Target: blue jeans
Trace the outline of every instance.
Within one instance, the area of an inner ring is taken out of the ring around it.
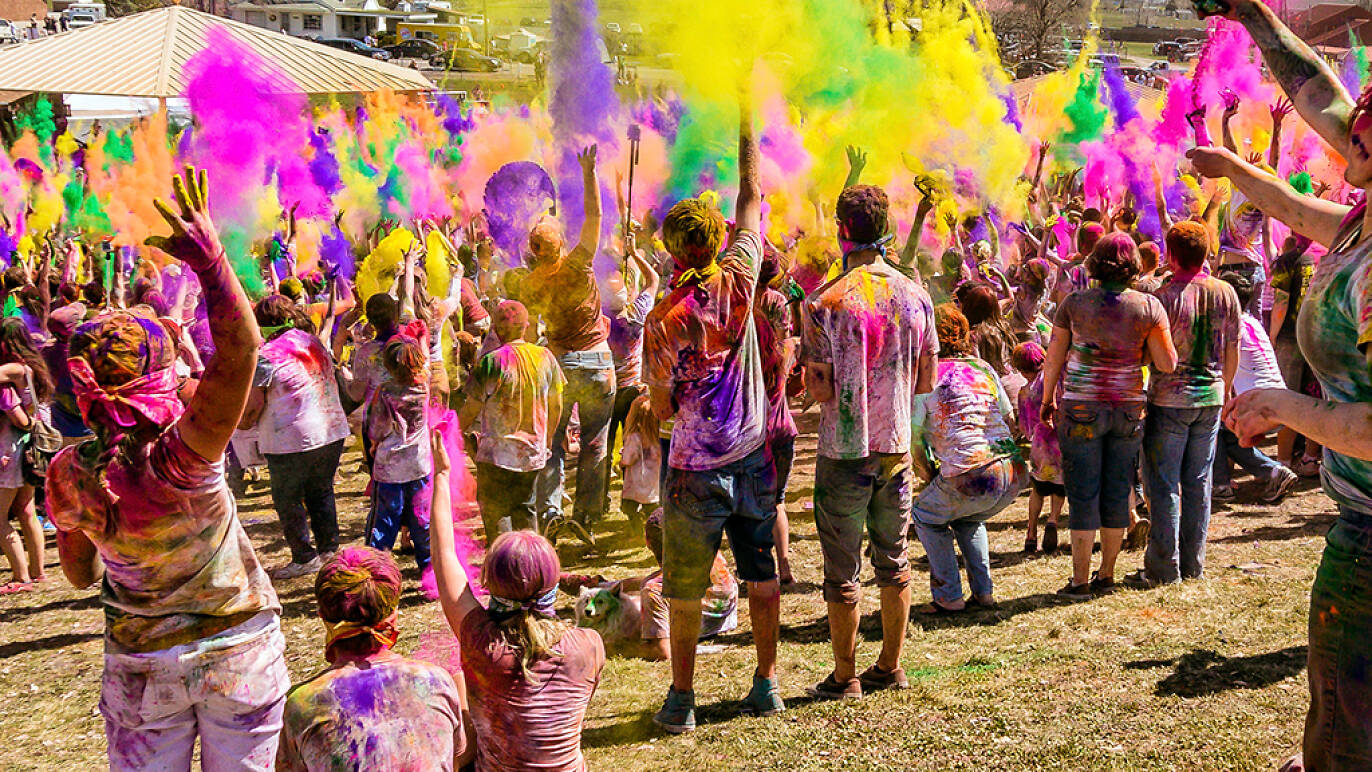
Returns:
[[[1341,506],[1341,515],[1327,535],[1327,542],[1311,593],[1309,620],[1308,680],[1312,700],[1306,721],[1303,749],[1305,768],[1311,770],[1372,770],[1372,636],[1367,635],[1372,626],[1372,536],[1372,515],[1351,512]]]
[[[1152,524],[1144,560],[1145,573],[1151,581],[1169,583],[1203,576],[1208,527],[1211,513],[1211,479],[1220,419],[1221,407],[1181,408],[1150,406],[1145,433],[1145,484],[1149,500]]]
[[[392,550],[401,525],[408,527],[415,552],[416,561],[421,572],[430,565],[430,545],[428,525],[420,522],[416,514],[415,502],[418,497],[429,494],[429,477],[403,483],[373,482],[373,500],[367,528],[366,546],[386,551]]]
[[[1069,508],[1069,526],[1072,530],[1093,531],[1103,528],[1128,528],[1130,498],[1143,439],[1142,422],[1144,407],[1142,403],[1113,404],[1065,400],[1060,408],[1056,420]]]
[[[1237,463],[1240,467],[1260,480],[1268,480],[1279,470],[1283,468],[1281,464],[1267,456],[1257,448],[1245,448],[1241,446],[1238,437],[1221,424],[1218,437],[1213,468],[1213,487],[1230,486],[1231,479],[1230,461]]]
[[[576,471],[574,517],[589,530],[604,516],[607,464],[607,438],[615,400],[615,379],[612,356],[609,352],[581,351],[567,353],[559,358],[566,381],[564,388],[561,419],[552,440],[551,455],[537,482],[538,514],[545,521],[561,517],[564,480],[565,440],[573,407],[577,405],[580,425],[580,450]]]
[[[914,501],[913,517],[916,533],[929,559],[931,593],[935,601],[944,604],[956,603],[964,598],[954,545],[955,540],[963,556],[971,590],[974,596],[991,596],[993,591],[990,569],[990,557],[985,522],[1009,506],[1018,495],[1028,477],[1024,463],[1011,458],[1003,458],[951,478],[936,476]]]

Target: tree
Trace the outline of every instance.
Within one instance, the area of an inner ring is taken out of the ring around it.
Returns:
[[[994,30],[999,36],[1012,36],[1020,41],[1022,58],[1042,60],[1046,52],[1052,50],[1054,41],[1063,36],[1065,30],[1078,30],[1084,21],[1089,4],[1078,0],[1002,0],[988,4]]]

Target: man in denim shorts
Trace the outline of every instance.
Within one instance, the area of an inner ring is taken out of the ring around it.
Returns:
[[[913,395],[930,391],[937,366],[938,347],[930,298],[921,287],[884,261],[889,229],[887,196],[879,187],[854,185],[843,192],[836,203],[844,273],[816,291],[806,303],[802,349],[807,392],[821,405],[814,513],[824,561],[824,593],[835,660],[835,671],[808,692],[822,699],[860,698],[864,691],[909,687],[899,663],[910,606],[910,574],[906,542],[912,507],[911,414]],[[883,647],[877,663],[859,676],[856,671],[863,530],[869,536],[869,552],[881,593]]]
[[[666,295],[647,318],[644,351],[653,410],[660,420],[674,419],[665,489],[663,592],[670,602],[672,684],[665,702],[653,721],[670,733],[688,732],[695,728],[693,681],[696,645],[701,624],[702,599],[711,584],[710,570],[726,529],[740,578],[748,583],[749,610],[759,663],[743,706],[745,712],[769,716],[784,710],[775,679],[776,641],[779,625],[779,590],[771,535],[776,516],[776,476],[764,443],[767,404],[752,306],[758,267],[762,256],[761,199],[757,178],[757,151],[748,104],[741,111],[739,166],[740,180],[734,239],[728,250],[719,257],[726,227],[721,213],[698,198],[676,204],[663,221],[663,240],[678,266]]]

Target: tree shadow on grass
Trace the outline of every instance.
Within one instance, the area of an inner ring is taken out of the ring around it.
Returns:
[[[7,621],[13,621],[19,618],[58,610],[73,611],[96,609],[101,607],[100,597],[97,593],[81,597],[55,600],[35,606],[17,607],[5,610],[0,616],[0,620]]]
[[[1172,660],[1142,660],[1125,663],[1125,670],[1142,670],[1174,666],[1173,672],[1160,680],[1155,688],[1156,696],[1202,697],[1234,689],[1248,689],[1263,688],[1296,675],[1306,668],[1307,646],[1295,646],[1264,654],[1239,657],[1227,657],[1211,650],[1197,649]]]
[[[33,651],[56,650],[79,645],[89,641],[103,638],[104,632],[98,632],[63,634],[34,639],[28,639],[0,645],[0,659],[4,659]]]
[[[1279,541],[1323,535],[1329,530],[1337,516],[1333,513],[1308,516],[1296,516],[1291,518],[1286,527],[1266,526],[1223,537],[1210,539],[1210,543],[1238,543]]]
[[[651,722],[654,709],[616,714],[608,717],[612,719],[623,719],[613,724],[582,729],[582,748],[598,748],[620,746],[645,741],[656,737],[665,738],[671,736]],[[747,685],[740,685],[738,698],[723,698],[713,703],[696,705],[695,714],[698,727],[735,721],[748,721],[754,718],[741,712],[742,698]],[[822,700],[808,695],[784,697],[787,711],[799,709]]]
[[[911,611],[911,624],[925,630],[946,628],[996,625],[1021,614],[1061,605],[1064,601],[1053,593],[1040,593],[1012,599],[1000,601],[995,608],[987,609],[972,607],[960,612],[926,615]],[[924,605],[925,601],[920,601],[915,608]]]

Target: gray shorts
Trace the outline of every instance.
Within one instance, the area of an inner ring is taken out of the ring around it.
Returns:
[[[868,552],[879,586],[906,587],[911,579],[907,549],[907,533],[911,517],[912,463],[908,454],[875,454],[861,459],[843,460],[819,456],[816,461],[814,515],[823,558],[823,593],[826,601],[853,604],[859,602],[861,595],[859,576],[862,565],[862,538],[865,530],[869,541]]]

